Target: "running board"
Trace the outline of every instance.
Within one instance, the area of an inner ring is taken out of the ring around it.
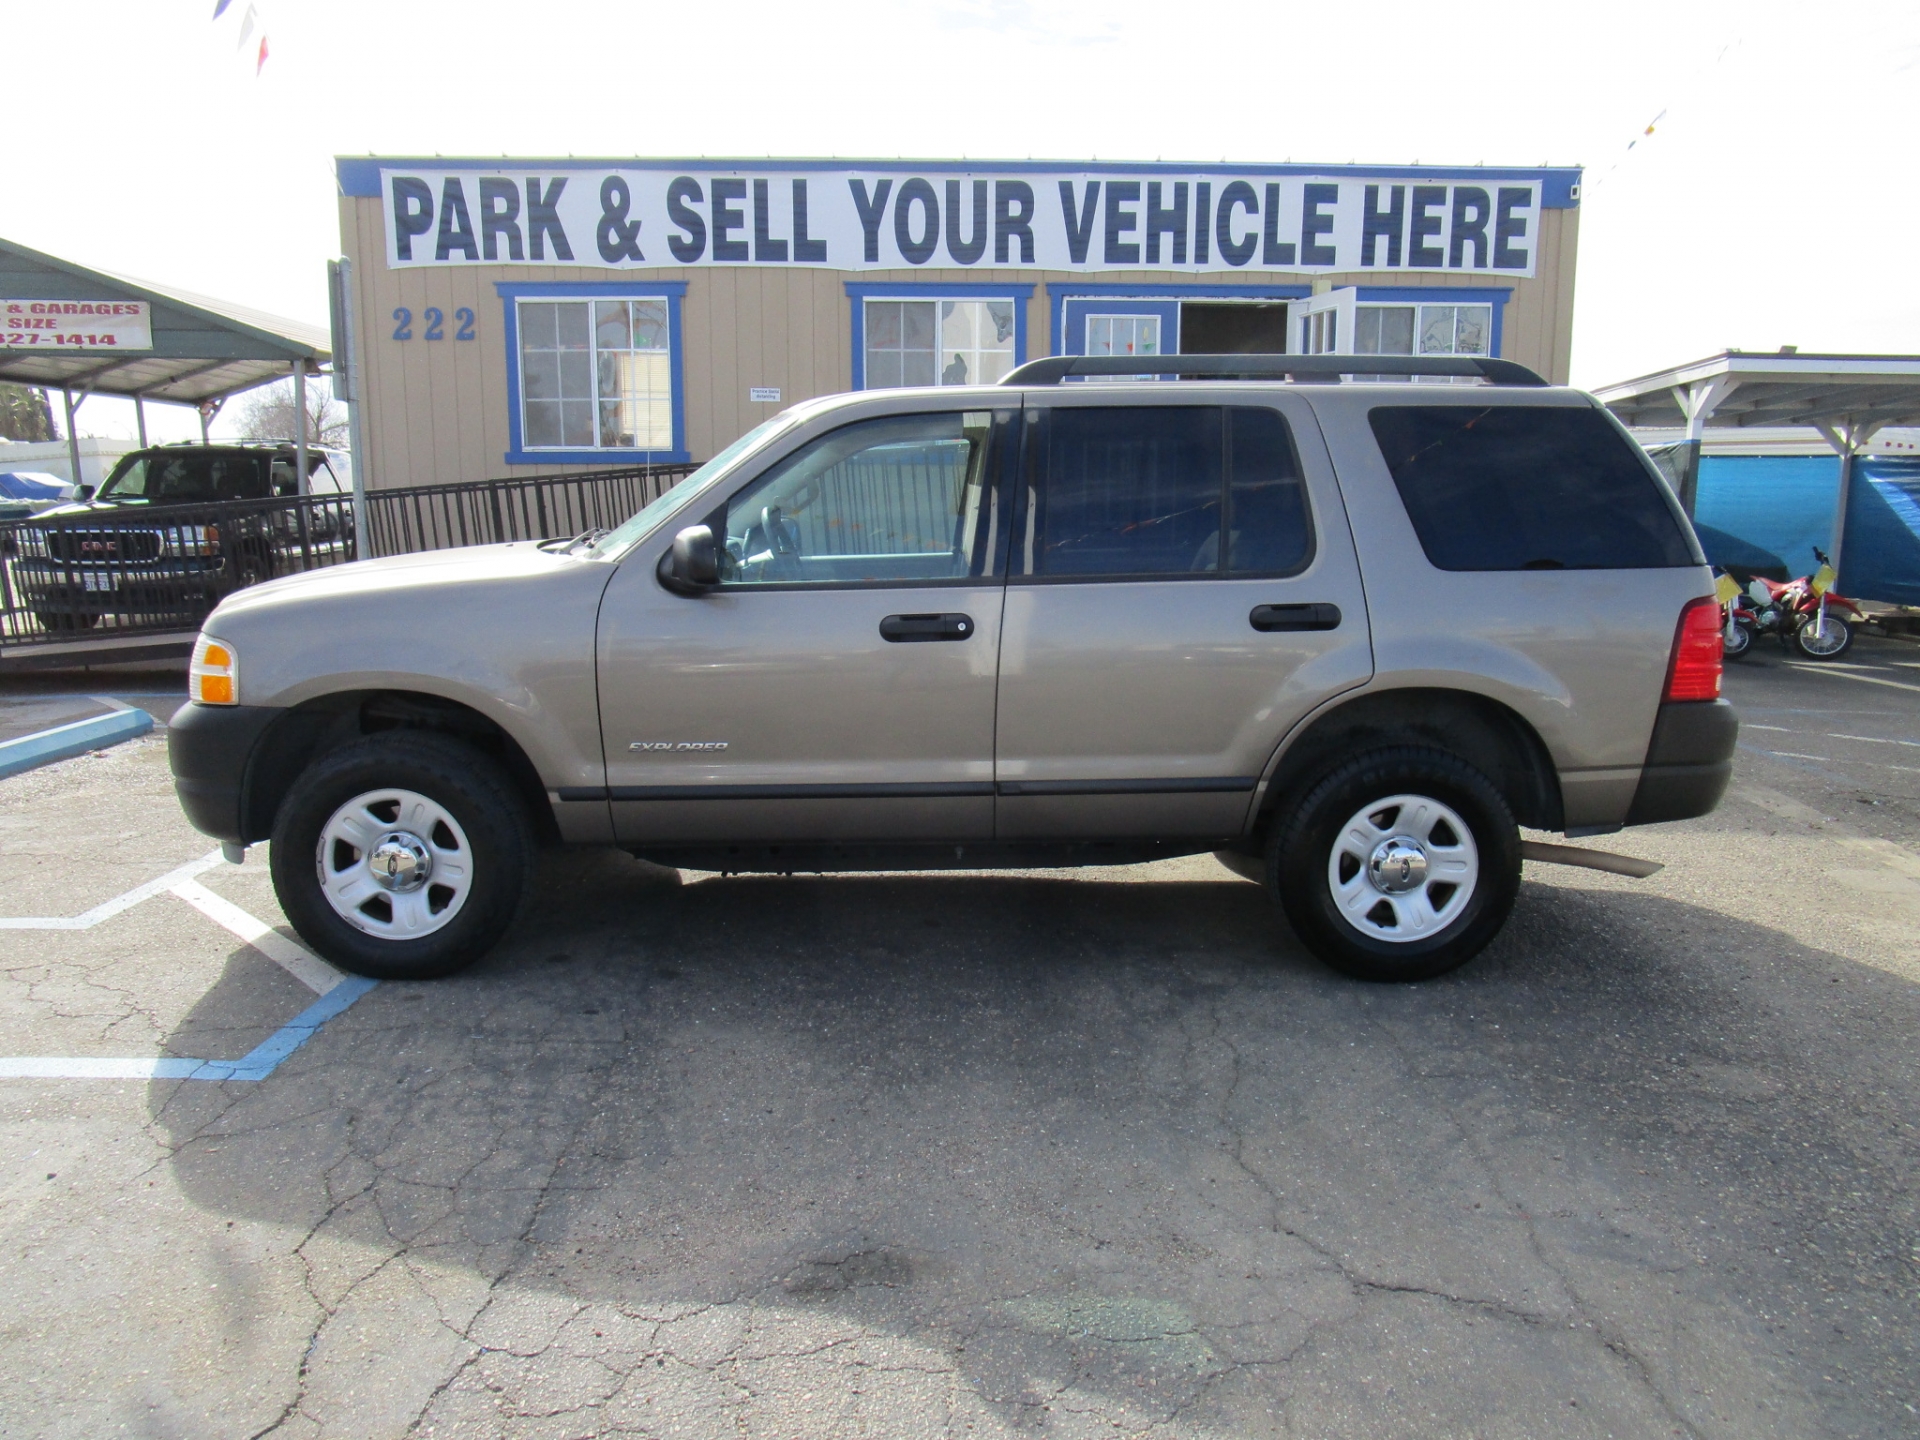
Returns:
[[[1602,851],[1570,846],[1523,840],[1519,846],[1522,859],[1543,863],[1567,865],[1637,878],[1648,878],[1665,867],[1660,863]]]

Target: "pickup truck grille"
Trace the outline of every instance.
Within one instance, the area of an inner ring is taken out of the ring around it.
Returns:
[[[46,536],[49,556],[53,560],[69,563],[120,564],[150,562],[158,559],[163,551],[161,537],[157,532],[118,529],[76,530],[49,528]]]

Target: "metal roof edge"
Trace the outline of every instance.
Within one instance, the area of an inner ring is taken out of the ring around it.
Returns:
[[[219,303],[216,297],[185,298],[184,293],[171,293],[148,282],[109,272],[96,270],[46,254],[0,236],[0,250],[69,275],[111,287],[120,287],[150,302],[200,313],[221,327],[248,334],[264,342],[290,349],[288,358],[331,359],[330,348],[323,346],[318,347],[290,335],[259,327],[200,302]],[[291,326],[302,324],[287,317],[269,317],[259,313]],[[319,333],[321,327],[301,326]]]
[[[1920,379],[1920,355],[1801,352],[1782,354],[1770,352],[1724,351],[1717,354],[1638,377],[1594,388],[1591,393],[1604,403],[1628,400],[1721,375],[1773,376],[1798,378],[1876,376]]]
[[[799,169],[837,169],[857,172],[913,170],[1018,173],[1070,170],[1096,174],[1254,174],[1406,179],[1485,177],[1494,180],[1538,180],[1542,186],[1542,208],[1578,208],[1576,193],[1584,172],[1584,166],[1507,167],[1478,165],[1362,164],[1095,161],[1079,159],[1027,160],[836,157],[712,157],[638,156],[584,157],[498,156],[336,156],[336,176],[341,195],[354,198],[379,198],[379,173],[384,168],[451,170],[552,169],[603,169],[624,166],[772,172]]]

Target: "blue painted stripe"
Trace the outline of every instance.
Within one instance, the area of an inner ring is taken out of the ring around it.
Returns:
[[[0,779],[59,760],[149,734],[154,728],[154,718],[144,710],[130,709],[92,717],[12,740],[0,743]]]
[[[377,982],[362,977],[343,981],[245,1056],[235,1061],[206,1061],[187,1079],[257,1081],[266,1079],[277,1067],[310,1039],[329,1020],[342,1012],[376,986]]]

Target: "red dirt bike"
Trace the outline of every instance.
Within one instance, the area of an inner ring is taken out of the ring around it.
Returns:
[[[1813,552],[1819,567],[1813,574],[1782,583],[1758,577],[1724,601],[1723,649],[1729,660],[1746,654],[1756,634],[1776,634],[1784,647],[1810,660],[1827,661],[1838,659],[1849,651],[1855,639],[1854,625],[1865,617],[1857,604],[1830,589],[1836,575],[1826,555],[1815,546]]]

